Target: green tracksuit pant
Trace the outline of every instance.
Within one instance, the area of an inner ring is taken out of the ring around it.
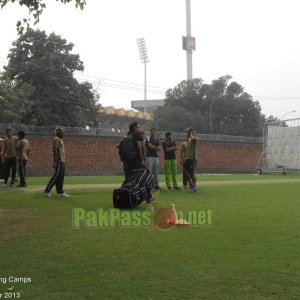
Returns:
[[[173,183],[173,187],[178,187],[177,180],[176,182],[177,168],[177,163],[176,159],[172,159],[168,160],[165,160],[165,174],[166,186],[169,188],[171,188]]]

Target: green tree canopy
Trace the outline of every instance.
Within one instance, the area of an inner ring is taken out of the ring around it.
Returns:
[[[1,74],[2,79],[0,82],[0,119],[2,123],[11,123],[12,121],[15,123],[25,123],[27,117],[28,109],[33,105],[31,98],[33,91],[33,87],[29,84],[25,84],[21,85],[16,81],[12,81],[6,76],[3,74]],[[15,87],[19,85],[19,89]]]
[[[0,0],[0,3],[1,9],[5,7],[8,3],[12,3],[17,2],[21,6],[25,6],[29,9],[29,14],[33,16],[34,20],[34,24],[37,24],[39,21],[44,9],[46,8],[46,0]],[[27,24],[27,28],[28,28],[31,21],[30,17],[26,17],[28,18],[24,18],[21,22],[20,19],[17,23],[17,30],[19,34],[23,34],[25,28],[24,25]],[[75,3],[76,8],[81,8],[79,9],[83,10],[86,4],[86,0],[57,0],[55,1],[59,1],[64,4],[72,2],[76,2]]]
[[[14,42],[9,54],[9,62],[5,69],[2,79],[10,80],[13,84],[13,92],[16,93],[29,85],[31,88],[30,103],[27,107],[26,112],[25,123],[33,125],[51,125],[60,124],[66,126],[80,126],[91,123],[95,126],[95,117],[94,115],[101,104],[98,104],[99,96],[92,88],[92,84],[85,82],[79,83],[74,76],[75,71],[83,71],[84,67],[79,55],[71,53],[74,45],[52,32],[49,36],[43,31],[29,29],[26,33],[21,36]]]
[[[197,78],[189,81],[183,81],[177,85],[174,89],[169,89],[166,93],[166,103],[164,108],[155,111],[154,122],[158,128],[165,128],[169,130],[183,131],[187,127],[193,126],[199,133],[206,133],[223,134],[253,136],[262,136],[262,128],[265,118],[261,113],[261,108],[259,103],[253,100],[252,96],[245,92],[243,87],[236,82],[231,81],[231,76],[226,75],[212,81],[212,84],[205,84],[202,79]]]

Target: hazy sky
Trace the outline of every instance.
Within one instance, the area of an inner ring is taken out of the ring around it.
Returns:
[[[73,4],[63,5],[53,0],[46,0],[47,7],[42,16],[37,28],[45,30],[49,35],[52,31],[75,44],[73,53],[78,53],[85,66],[85,71],[79,78],[93,82],[101,95],[101,103],[105,106],[111,105],[118,107],[130,108],[130,100],[143,99],[144,67],[140,61],[136,38],[145,37],[150,62],[147,64],[148,72],[148,99],[162,99],[166,89],[172,88],[186,77],[186,53],[182,49],[182,36],[186,34],[185,0],[87,0],[87,5],[84,11],[76,10]],[[273,114],[281,118],[285,113],[297,109],[296,113],[287,114],[285,118],[300,117],[300,41],[299,37],[300,21],[299,15],[300,7],[300,0],[191,0],[192,18],[192,34],[196,39],[196,50],[193,54],[193,76],[202,78],[207,84],[223,75],[230,75],[250,94],[261,103],[263,113],[267,115]],[[6,58],[11,44],[17,37],[15,25],[18,20],[27,15],[27,10],[16,4],[9,4],[0,11],[0,67],[7,63]]]

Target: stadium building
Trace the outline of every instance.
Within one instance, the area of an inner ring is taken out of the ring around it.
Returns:
[[[127,110],[123,108],[116,108],[112,106],[103,107],[99,110],[97,118],[99,122],[99,127],[112,130],[114,132],[128,132],[129,124],[137,120],[141,125],[145,125],[148,122],[153,120],[153,115],[150,113],[145,113],[131,109],[132,110]]]
[[[148,113],[152,114],[155,109],[160,107],[164,106],[166,100],[160,99],[157,100],[135,100],[131,101],[131,107],[141,112],[144,112],[146,107],[147,114]]]

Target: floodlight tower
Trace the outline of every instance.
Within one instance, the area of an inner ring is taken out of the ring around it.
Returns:
[[[137,39],[138,48],[141,62],[144,63],[144,101],[144,113],[147,113],[147,107],[146,103],[147,99],[147,62],[149,62],[148,57],[146,46],[144,38],[141,38]]]
[[[193,80],[192,63],[192,56],[193,50],[195,51],[196,42],[195,37],[192,37],[191,32],[191,7],[190,0],[186,0],[186,36],[182,36],[183,49],[186,50],[187,56],[187,80]]]

